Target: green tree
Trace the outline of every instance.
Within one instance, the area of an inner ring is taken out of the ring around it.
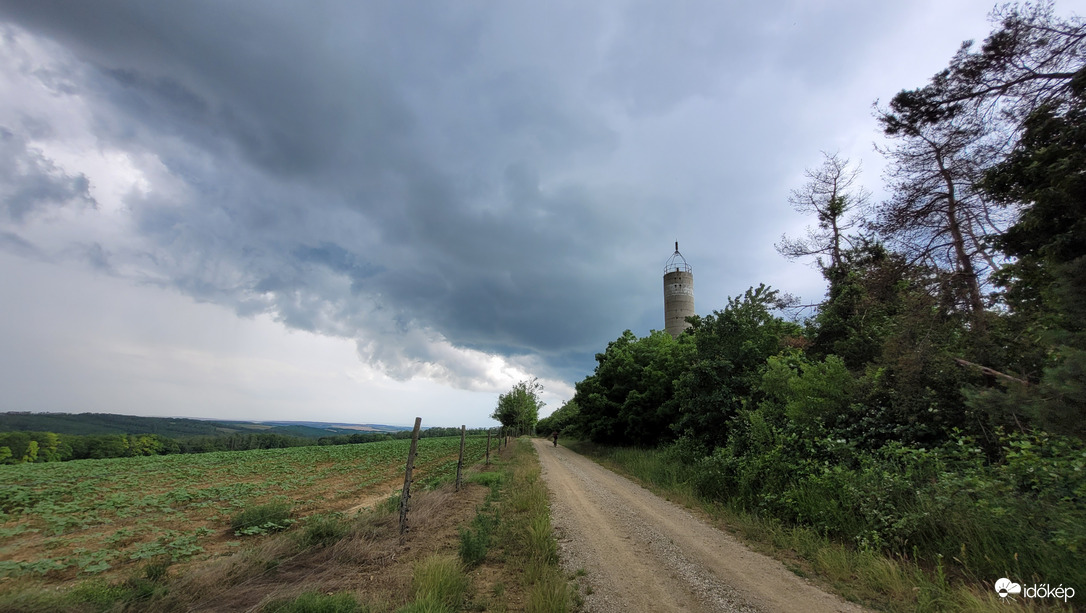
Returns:
[[[813,362],[793,354],[769,357],[766,373],[763,376],[760,388],[766,397],[762,407],[775,404],[781,413],[791,421],[803,426],[844,415],[848,412],[853,398],[854,378],[839,357],[831,355],[821,362]]]
[[[806,322],[806,334],[812,344],[808,350],[809,356],[820,359],[832,354],[841,357],[850,370],[861,371],[881,354],[883,341],[890,330],[890,319],[899,309],[898,296],[902,287],[901,282],[908,265],[903,257],[889,252],[881,244],[861,238],[858,245],[843,252],[840,266],[825,272],[829,283],[826,300],[819,306],[817,313]]]
[[[1054,3],[1050,0],[1031,3],[1005,4],[993,11],[993,21],[999,25],[977,49],[972,41],[964,41],[946,69],[936,74],[925,87],[900,92],[894,99],[905,113],[900,119],[914,126],[943,123],[965,115],[972,115],[974,120],[997,124],[1010,122],[1012,128],[1039,108],[1067,97],[1076,74],[1086,62],[1086,22],[1081,17],[1061,18],[1054,14]]]
[[[57,434],[50,432],[39,432],[36,438],[39,444],[39,456],[44,462],[62,461],[60,449],[60,439]]]
[[[4,432],[0,434],[0,445],[9,449],[11,455],[7,457],[6,463],[14,464],[22,461],[27,454],[28,445],[31,441],[29,434],[25,432]]]
[[[984,286],[988,273],[998,271],[1002,263],[990,247],[1014,217],[1002,214],[989,201],[991,192],[979,187],[985,171],[1002,160],[1008,143],[1014,144],[1021,133],[1021,122],[1042,107],[1067,98],[1075,76],[1086,61],[1086,22],[1079,18],[1061,19],[1054,15],[1051,1],[1033,4],[1005,5],[994,13],[999,26],[976,51],[972,41],[965,41],[946,69],[938,73],[923,87],[898,93],[878,115],[885,133],[898,142],[885,151],[891,162],[892,198],[880,209],[876,225],[881,234],[917,261],[925,261],[952,273],[944,276],[949,287],[973,316],[972,327],[979,332],[986,327]]]
[[[491,417],[501,423],[503,427],[518,433],[529,433],[537,423],[539,410],[543,405],[539,398],[539,394],[544,390],[537,378],[519,382],[508,392],[499,396],[498,403]]]
[[[1012,390],[1002,391],[994,389],[974,395],[970,403],[994,414],[1024,415],[1047,430],[1086,438],[1086,68],[1079,70],[1065,99],[1053,99],[1033,112],[1025,121],[1023,134],[1014,151],[987,174],[985,188],[1003,203],[1024,205],[1020,218],[997,243],[1014,260],[998,278],[1013,330],[1029,338],[1040,349],[1037,360],[1017,363],[1037,386],[1025,389],[1011,381]]]
[[[675,425],[676,432],[708,450],[725,445],[731,421],[744,407],[757,405],[756,392],[769,357],[777,354],[789,339],[797,339],[801,332],[800,326],[774,315],[771,311],[779,306],[778,293],[764,285],[748,289],[742,297],[731,298],[723,311],[717,311],[703,318],[695,318],[691,332],[695,346],[691,365],[680,377],[676,390],[678,402],[678,418]]]
[[[35,440],[30,440],[27,445],[25,453],[21,461],[24,463],[32,463],[37,462],[38,458],[39,443]]]
[[[579,408],[577,428],[595,442],[643,446],[654,446],[673,439],[675,435],[671,427],[678,415],[678,403],[673,393],[676,382],[688,366],[693,352],[692,338],[687,333],[675,338],[663,331],[652,331],[647,337],[639,338],[627,329],[618,339],[609,343],[605,352],[596,355],[597,365],[594,373],[577,384],[574,400]]]

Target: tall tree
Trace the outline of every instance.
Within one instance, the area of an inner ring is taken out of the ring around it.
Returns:
[[[1032,313],[1033,317],[1043,319],[1045,326],[1077,333],[1086,329],[1086,191],[1086,67],[1079,71],[1069,96],[1063,100],[1053,100],[1036,110],[1025,122],[1023,135],[1014,151],[1002,162],[989,171],[983,187],[999,201],[1009,205],[1021,203],[1023,208],[1019,219],[997,243],[1013,260],[999,281],[1007,290],[1008,305],[1017,313]]]
[[[999,265],[989,243],[991,238],[1000,234],[1008,223],[977,187],[984,170],[993,162],[995,150],[989,143],[984,125],[962,117],[939,124],[910,124],[903,118],[905,113],[896,97],[889,109],[881,111],[879,118],[886,134],[898,142],[889,147],[879,149],[890,161],[887,175],[892,196],[878,208],[871,225],[891,245],[910,257],[913,262],[931,265],[952,273],[948,278],[963,307],[972,311],[978,324],[985,306],[982,286],[990,272],[998,270]]]
[[[1086,438],[1086,67],[1079,71],[1066,98],[1049,100],[1025,120],[1023,135],[1012,154],[989,172],[985,186],[1000,201],[1025,204],[1020,219],[998,243],[1014,260],[999,277],[1014,328],[1033,341],[1046,359],[1036,369],[1020,363],[1035,384],[1028,389],[1011,389],[1006,393],[989,390],[972,398],[972,404],[996,415],[1022,413],[1047,430]]]
[[[1023,121],[1038,107],[1067,96],[1074,76],[1086,62],[1086,22],[1077,17],[1062,19],[1054,15],[1052,1],[1000,7],[992,15],[999,26],[977,50],[971,40],[964,43],[947,67],[923,87],[898,93],[887,108],[877,111],[885,133],[899,143],[885,150],[891,162],[890,175],[895,194],[878,218],[877,229],[919,259],[925,259],[955,273],[950,277],[979,325],[983,306],[982,283],[1002,264],[989,245],[1013,221],[1015,210],[996,211],[978,186],[985,170],[999,161],[1021,133]]]
[[[594,373],[577,384],[574,400],[579,408],[577,427],[593,441],[615,444],[653,446],[675,438],[670,426],[677,418],[678,404],[674,396],[675,382],[688,367],[693,350],[691,335],[685,334],[676,338],[663,331],[654,331],[644,338],[638,338],[627,329],[618,339],[609,343],[605,352],[596,355],[597,365]]]
[[[915,125],[941,123],[964,114],[972,114],[980,121],[1020,123],[1036,109],[1057,99],[1066,98],[1071,91],[1073,78],[1086,62],[1086,22],[1080,17],[1060,18],[1054,14],[1054,1],[1043,0],[1033,3],[1003,5],[992,12],[992,20],[1000,26],[976,49],[973,41],[965,41],[952,59],[948,67],[934,76],[929,84],[919,89],[902,91],[893,99],[906,124]]]
[[[816,169],[806,169],[807,184],[791,192],[789,200],[795,210],[805,214],[814,214],[818,223],[818,230],[808,227],[806,238],[790,239],[783,235],[776,247],[779,253],[790,259],[815,256],[818,266],[829,279],[832,275],[828,272],[840,267],[842,260],[842,252],[852,246],[854,238],[847,234],[857,223],[846,214],[865,205],[870,194],[857,183],[861,168],[851,166],[849,159],[841,157],[838,153],[830,154],[823,152],[823,163]],[[828,264],[822,257],[828,257]]]

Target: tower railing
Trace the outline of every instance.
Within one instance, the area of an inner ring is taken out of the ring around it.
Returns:
[[[692,267],[688,264],[683,256],[676,250],[674,254],[666,261],[664,269],[664,274],[676,272],[683,272],[692,273]]]

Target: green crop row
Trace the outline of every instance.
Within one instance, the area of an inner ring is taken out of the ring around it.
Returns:
[[[83,575],[101,572],[130,561],[163,555],[177,560],[199,555],[212,537],[226,530],[230,516],[246,506],[274,501],[287,503],[301,515],[337,504],[348,506],[353,495],[375,485],[395,479],[405,467],[410,440],[391,440],[362,444],[108,459],[0,466],[0,561],[0,576],[39,574],[77,567]],[[424,483],[453,477],[460,443],[459,437],[421,438],[415,465]],[[465,444],[465,465],[479,461],[485,452],[487,437],[470,437]]]

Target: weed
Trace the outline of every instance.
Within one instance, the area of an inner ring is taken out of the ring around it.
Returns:
[[[307,519],[301,536],[303,545],[309,547],[330,545],[344,538],[350,532],[350,526],[343,518],[341,514],[335,513],[331,514],[314,516]]]
[[[286,529],[295,521],[290,518],[291,512],[290,506],[284,503],[271,503],[248,508],[233,517],[231,521],[231,530],[238,536],[246,535],[265,534]]]
[[[459,532],[460,539],[459,554],[461,561],[469,568],[477,566],[485,559],[490,545],[492,531],[498,523],[496,513],[491,510],[489,502],[477,514],[468,528],[461,528]]]
[[[549,514],[539,513],[532,517],[529,523],[527,532],[528,538],[528,554],[532,559],[552,566],[557,564],[557,544],[552,533]]]
[[[350,593],[322,594],[315,592],[304,592],[292,600],[280,601],[273,602],[263,607],[262,611],[266,613],[358,613],[364,610]]]
[[[465,479],[469,482],[476,483],[492,489],[495,489],[501,485],[503,481],[503,475],[501,472],[493,471],[484,471],[470,475]]]
[[[485,558],[489,547],[490,537],[489,532],[473,531],[469,528],[461,528],[459,532],[460,541],[459,550],[459,556],[461,561],[469,568],[479,565]]]
[[[148,580],[154,582],[160,582],[167,578],[168,574],[168,570],[172,560],[165,558],[161,558],[152,561],[143,567],[143,577]]]
[[[436,555],[424,560],[416,565],[413,576],[413,588],[416,600],[410,611],[457,611],[464,602],[470,583],[459,561],[450,556]]]
[[[550,572],[533,585],[529,593],[526,609],[527,613],[563,613],[569,611],[572,598],[572,591],[567,583],[555,572]]]

